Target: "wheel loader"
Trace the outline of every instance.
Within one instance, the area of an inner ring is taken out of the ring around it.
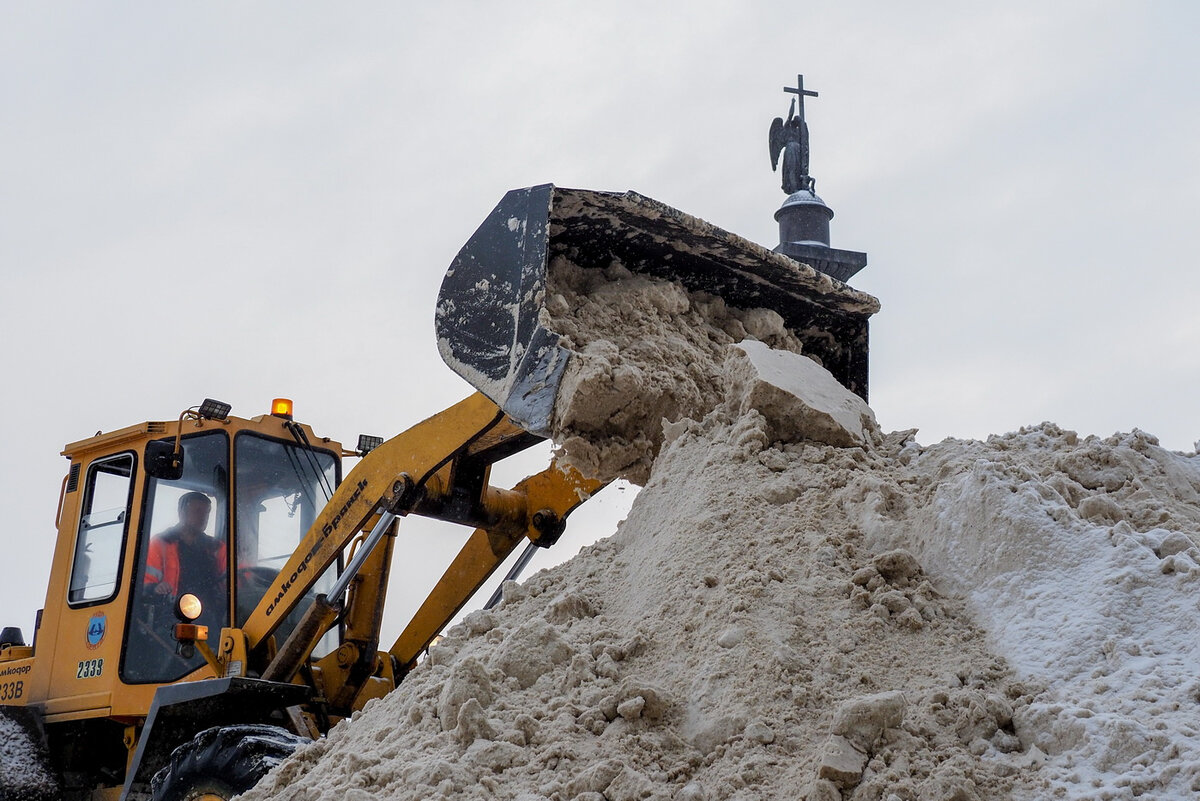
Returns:
[[[545,185],[509,191],[458,254],[444,278],[434,320],[444,361],[479,391],[390,439],[362,437],[352,451],[295,419],[290,401],[276,400],[268,413],[243,419],[212,398],[166,421],[141,423],[68,444],[47,595],[28,642],[19,627],[5,627],[0,638],[0,735],[17,744],[0,751],[16,761],[0,767],[0,797],[7,799],[228,799],[254,785],[278,760],[401,683],[437,635],[516,549],[553,546],[572,511],[604,484],[556,462],[506,490],[489,484],[491,465],[549,437],[559,382],[572,355],[542,316],[549,261],[561,253],[583,267],[623,266],[723,298],[730,306],[773,308],[840,381],[865,398],[867,327],[873,299],[807,267],[636,193],[606,193]],[[401,543],[399,521],[418,514],[471,529],[461,550],[395,642],[381,648],[380,631],[390,567]],[[360,457],[344,476],[342,460]]]

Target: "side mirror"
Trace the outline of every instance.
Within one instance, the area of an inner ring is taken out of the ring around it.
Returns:
[[[178,480],[183,476],[184,454],[182,450],[176,455],[174,443],[170,441],[152,441],[147,444],[145,454],[145,469],[147,474],[155,478],[170,481]]]

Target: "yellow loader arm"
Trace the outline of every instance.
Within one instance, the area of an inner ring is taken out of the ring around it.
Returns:
[[[523,480],[510,491],[523,500],[524,509],[532,511],[523,531],[513,527],[477,528],[389,651],[404,673],[415,665],[417,657],[487,579],[525,538],[539,543],[544,538],[557,538],[566,515],[604,486],[603,482],[587,479],[572,468],[563,468],[553,461],[547,469]]]
[[[543,440],[514,423],[489,398],[477,393],[392,438],[366,455],[342,482],[242,628],[249,650],[264,644],[281,621],[288,616],[341,551],[370,524],[383,529],[390,525],[392,516],[417,514],[475,527],[474,532],[392,648],[391,653],[402,671],[411,667],[422,650],[524,539],[548,546],[560,536],[566,515],[605,484],[553,463],[546,470],[529,477],[508,491],[488,485],[491,464]]]

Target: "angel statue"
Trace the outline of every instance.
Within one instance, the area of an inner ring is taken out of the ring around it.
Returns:
[[[812,191],[815,181],[809,174],[809,137],[807,125],[804,118],[804,96],[817,96],[817,93],[803,89],[803,76],[798,76],[798,88],[785,87],[785,91],[797,95],[800,102],[799,115],[796,114],[796,97],[792,100],[787,121],[777,117],[772,122],[769,135],[770,154],[773,172],[777,170],[781,153],[783,154],[782,177],[782,190],[789,195],[802,189]]]

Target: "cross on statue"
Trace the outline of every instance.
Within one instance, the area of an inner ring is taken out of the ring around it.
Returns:
[[[815,183],[809,172],[809,139],[807,125],[805,121],[804,102],[805,97],[817,97],[818,93],[804,88],[803,75],[797,75],[797,87],[784,87],[784,91],[797,96],[792,100],[787,120],[776,118],[772,122],[769,134],[770,155],[773,171],[778,168],[781,154],[783,158],[782,171],[783,175],[782,190],[789,195],[801,190],[813,191]],[[797,99],[799,108],[796,115]]]
[[[818,92],[804,89],[803,79],[803,75],[797,75],[797,88],[784,87],[783,90],[787,93],[797,94],[798,98],[798,115],[801,121],[805,120],[804,107],[804,98],[807,96],[818,97]]]

